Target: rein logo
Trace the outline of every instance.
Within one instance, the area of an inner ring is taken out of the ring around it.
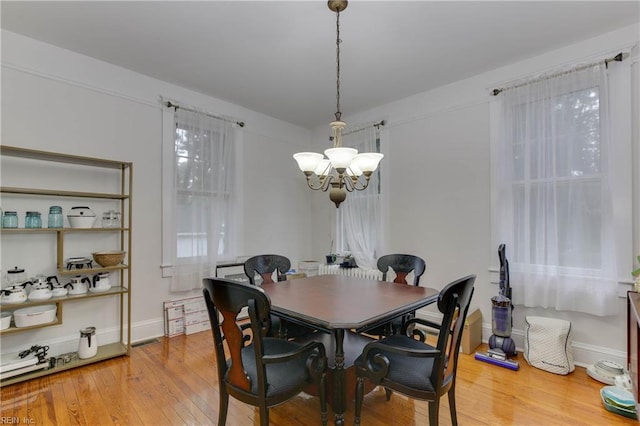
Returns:
[[[27,417],[22,418],[15,416],[16,417],[4,416],[0,416],[0,424],[14,425],[23,424],[35,424],[35,423],[34,419]]]

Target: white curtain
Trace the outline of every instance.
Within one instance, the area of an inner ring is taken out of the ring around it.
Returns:
[[[234,152],[235,126],[231,121],[212,117],[200,112],[192,112],[177,107],[175,114],[176,129],[175,150],[175,160],[173,166],[173,201],[174,234],[176,239],[173,245],[173,269],[171,285],[171,291],[185,291],[202,287],[202,278],[215,276],[215,269],[219,253],[223,253],[230,237],[229,216],[234,185]]]
[[[595,65],[581,70],[575,69],[551,76],[544,76],[501,93],[492,109],[497,115],[499,125],[496,139],[492,141],[493,244],[506,243],[514,302],[529,307],[540,307],[583,312],[601,316],[614,314],[617,307],[616,245],[614,241],[613,204],[610,178],[612,170],[611,158],[608,80],[607,70],[604,65]]]
[[[338,228],[345,240],[340,246],[346,246],[349,250],[360,268],[375,269],[377,256],[379,249],[378,244],[381,233],[381,218],[379,173],[381,168],[384,168],[383,159],[377,171],[372,174],[368,188],[362,191],[355,191],[347,194],[347,199],[340,206],[337,212],[338,216]],[[372,124],[348,134],[343,137],[344,146],[356,148],[360,152],[379,152],[380,143],[379,132]]]

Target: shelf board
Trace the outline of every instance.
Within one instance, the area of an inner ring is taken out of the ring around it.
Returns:
[[[128,199],[130,195],[115,193],[87,192],[79,191],[70,191],[54,190],[30,188],[14,187],[4,187],[0,187],[0,192],[5,193],[24,195],[35,195],[57,197],[70,197],[83,198],[106,199],[116,199],[121,200]]]
[[[77,359],[70,362],[46,369],[36,371],[9,378],[0,382],[0,386],[4,386],[43,376],[64,371],[67,370],[85,365],[128,354],[128,346],[119,342],[100,346],[99,345],[97,355],[88,359]]]
[[[0,311],[14,310],[31,306],[44,305],[62,302],[62,303],[92,298],[101,297],[124,294],[128,293],[129,291],[127,287],[116,286],[109,288],[109,290],[101,292],[88,292],[83,294],[59,296],[60,297],[53,297],[46,300],[32,301],[28,301],[18,304],[4,304],[0,305]],[[14,327],[0,331],[1,334],[11,331],[20,331],[28,329],[26,328],[16,328]],[[56,325],[52,323],[48,323],[46,325]],[[36,326],[33,328],[36,328],[45,325]]]
[[[60,314],[56,311],[56,317],[53,321],[46,323],[31,326],[21,327],[17,327],[13,326],[4,330],[0,330],[0,335],[22,332],[35,329],[39,329],[43,328],[58,325],[63,323],[59,318]],[[17,305],[18,306],[22,306],[25,304]]]
[[[4,145],[0,145],[0,154],[2,155],[30,159],[57,162],[71,164],[99,167],[117,169],[121,169],[131,167],[132,163],[98,158],[88,157],[66,154],[14,147]]]
[[[107,267],[81,268],[83,269],[68,269],[64,268],[62,269],[58,268],[58,273],[63,276],[76,275],[83,275],[96,273],[103,272],[123,270],[128,269],[129,266],[125,264],[118,265]]]
[[[40,228],[0,228],[0,233],[12,234],[13,233],[55,233],[59,232],[64,233],[72,233],[95,232],[119,232],[121,231],[128,232],[130,228],[103,228],[99,227],[91,228],[51,228],[44,227]]]

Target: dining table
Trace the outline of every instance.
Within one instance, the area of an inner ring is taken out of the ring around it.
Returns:
[[[352,398],[355,390],[355,374],[353,362],[365,346],[372,338],[366,336],[366,330],[386,323],[392,319],[408,314],[437,301],[439,290],[427,287],[422,287],[343,275],[317,275],[261,285],[262,289],[267,293],[271,301],[271,311],[282,319],[315,328],[316,332],[302,338],[296,338],[296,341],[319,340],[326,345],[329,368],[328,393],[334,416],[334,424],[340,426],[344,425],[347,400]]]

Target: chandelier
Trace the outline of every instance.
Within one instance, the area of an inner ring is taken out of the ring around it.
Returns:
[[[347,192],[359,191],[367,188],[372,174],[377,168],[380,161],[384,155],[380,153],[359,153],[355,148],[342,147],[342,134],[346,124],[341,120],[340,101],[340,12],[346,9],[348,1],[344,0],[327,1],[329,9],[336,13],[336,93],[337,109],[335,115],[335,121],[331,122],[333,148],[325,150],[323,154],[311,152],[302,152],[294,154],[293,157],[306,178],[308,186],[313,190],[329,191],[329,198],[338,207],[346,198]]]

